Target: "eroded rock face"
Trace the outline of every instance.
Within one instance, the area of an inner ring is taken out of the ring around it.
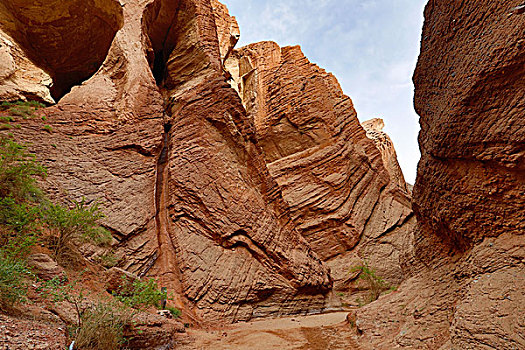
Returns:
[[[373,140],[376,146],[380,151],[384,165],[390,176],[392,182],[394,182],[401,189],[407,192],[409,191],[399,164],[397,159],[397,155],[392,141],[388,135],[383,130],[385,125],[383,120],[379,118],[375,118],[361,123],[366,132],[367,137]]]
[[[433,1],[426,8],[426,20],[420,59],[414,77],[416,87],[415,106],[421,117],[422,130],[420,136],[422,158],[414,191],[414,200],[419,222],[425,232],[431,232],[456,250],[465,251],[489,236],[496,237],[506,232],[522,235],[525,231],[525,121],[523,117],[525,94],[525,60],[523,34],[525,17],[519,14],[509,15],[514,5],[519,5],[520,1],[509,1],[504,4],[487,1],[465,4]]]
[[[414,206],[419,228],[415,235],[415,264],[425,268],[399,287],[399,291],[383,298],[359,311],[357,317],[357,326],[363,333],[360,341],[375,349],[409,348],[452,349],[525,348],[525,239],[525,179],[524,175],[525,135],[525,95],[525,59],[522,34],[525,28],[525,17],[515,7],[521,1],[499,2],[486,1],[468,2],[438,0],[429,2],[426,8],[421,53],[414,77],[416,88],[415,101],[422,128],[419,139],[422,152],[414,194]]]
[[[184,308],[186,316],[211,322],[245,320],[261,316],[320,311],[327,306],[327,296],[332,284],[327,269],[291,223],[280,191],[267,170],[260,149],[256,146],[253,122],[247,116],[238,96],[227,82],[222,66],[217,20],[210,2],[205,0],[155,1],[122,0],[110,17],[119,24],[101,65],[93,76],[60,99],[58,105],[45,109],[46,121],[36,118],[20,121],[22,131],[13,131],[18,141],[32,143],[31,147],[48,169],[49,176],[45,184],[54,199],[63,201],[100,199],[106,215],[104,223],[118,241],[114,248],[121,261],[119,267],[141,276],[152,276],[176,296],[176,306]],[[48,57],[66,36],[62,31],[77,33],[69,17],[46,3],[41,10],[59,23],[57,39],[42,37],[41,43],[50,47],[38,57],[29,49],[22,32],[15,40],[38,65],[44,58],[51,68],[61,57]],[[86,28],[91,36],[101,38],[100,47],[86,52],[102,52],[110,25]],[[113,1],[84,2],[82,6],[98,6],[102,17],[115,7]],[[48,33],[47,24],[34,21],[29,29],[36,33]],[[79,72],[90,66],[91,60],[85,60],[86,68],[75,58],[67,67],[79,64]],[[17,1],[17,6],[31,10],[32,2]],[[20,14],[7,13],[7,18],[23,22]],[[68,2],[69,9],[76,14],[76,2]],[[7,2],[1,15],[6,17]],[[44,124],[52,126],[45,131]]]
[[[53,79],[52,94],[55,99],[62,97],[72,86],[77,85],[91,76],[97,71],[107,56],[108,50],[117,31],[122,25],[122,8],[117,0],[71,0],[67,1],[55,0],[43,2],[33,2],[25,0],[6,0],[0,3],[1,29],[13,38],[23,49],[32,62],[48,73]]]
[[[404,277],[400,264],[400,254],[404,239],[409,240],[413,225],[410,198],[400,169],[391,143],[386,147],[390,155],[384,157],[359,123],[350,98],[344,95],[335,77],[309,62],[298,47],[281,48],[273,42],[261,42],[237,50],[225,64],[232,74],[232,84],[236,85],[248,114],[255,124],[257,140],[262,149],[270,173],[280,187],[295,224],[314,250],[331,268],[338,289],[347,289],[351,266],[361,265],[364,258],[392,283],[399,283]]]
[[[51,95],[50,90],[52,83],[51,77],[29,60],[24,52],[15,41],[0,29],[0,100],[5,101],[34,100],[51,104],[55,102]]]

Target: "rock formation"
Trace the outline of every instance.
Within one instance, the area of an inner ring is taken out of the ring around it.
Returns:
[[[362,125],[366,132],[367,137],[373,140],[376,146],[380,151],[384,165],[390,176],[391,181],[395,183],[402,190],[409,193],[409,190],[397,159],[397,155],[392,141],[388,135],[382,131],[385,125],[384,121],[378,117],[364,122],[363,121]]]
[[[18,142],[26,142],[48,169],[46,190],[56,201],[100,200],[106,215],[104,225],[113,235],[120,273],[154,277],[174,295],[177,305],[196,323],[234,322],[259,317],[321,312],[339,304],[331,290],[349,290],[350,268],[365,261],[390,283],[401,287],[351,315],[361,346],[375,349],[408,348],[525,348],[524,272],[525,254],[525,128],[524,119],[525,57],[523,53],[525,18],[517,0],[504,6],[487,0],[468,2],[436,0],[427,4],[421,54],[415,75],[417,112],[421,115],[421,159],[413,199],[398,164],[395,151],[380,119],[359,123],[350,98],[344,95],[335,77],[309,62],[298,47],[280,47],[272,42],[257,43],[235,50],[240,28],[225,6],[215,0],[102,0],[37,2],[26,0],[6,0],[0,3],[0,96],[1,100],[35,99],[50,105],[39,118],[19,118],[20,128],[9,129]],[[145,319],[144,330],[165,340],[182,327],[154,327]],[[150,338],[137,340],[146,345]]]
[[[232,76],[232,83],[240,95],[249,116],[255,125],[257,142],[261,147],[270,173],[280,187],[295,225],[319,256],[330,266],[338,289],[347,288],[351,267],[367,261],[392,283],[399,283],[404,278],[399,259],[403,242],[409,239],[414,224],[409,195],[391,142],[383,146],[381,152],[368,137],[358,120],[350,98],[344,95],[335,77],[307,60],[299,47],[280,47],[274,42],[262,42],[236,50],[225,64]]]
[[[525,347],[525,292],[525,176],[525,123],[523,116],[525,109],[525,59],[522,34],[525,28],[525,17],[512,9],[519,1],[501,3],[489,1],[466,2],[430,1],[426,8],[421,53],[414,77],[416,89],[415,104],[421,119],[420,143],[422,155],[414,191],[414,206],[419,228],[415,236],[416,276],[401,285],[399,292],[391,294],[358,312],[357,325],[362,334],[361,340],[375,349],[408,348],[455,349],[521,349]]]
[[[255,139],[253,123],[247,117],[238,96],[226,81],[221,63],[221,48],[229,45],[219,42],[215,15],[209,1],[184,0],[69,2],[52,5],[20,1],[2,3],[2,30],[9,33],[32,61],[52,77],[57,105],[45,109],[46,122],[35,118],[21,121],[22,132],[12,131],[18,140],[32,143],[31,150],[38,154],[48,169],[47,188],[55,198],[64,201],[86,199],[102,201],[107,216],[104,223],[117,240],[115,248],[122,259],[121,267],[138,274],[157,277],[161,284],[168,287],[188,313],[208,321],[236,321],[261,316],[321,311],[325,306],[331,283],[327,270],[290,221],[278,187],[269,175]],[[31,49],[27,44],[27,36],[49,33],[48,22],[39,19],[42,14],[58,19],[52,37],[42,35],[39,42],[50,49]],[[110,22],[102,26],[77,21],[79,12]],[[60,72],[78,72],[75,82],[65,79]],[[81,47],[61,45],[66,41],[73,41]],[[84,40],[76,39],[88,32]]]

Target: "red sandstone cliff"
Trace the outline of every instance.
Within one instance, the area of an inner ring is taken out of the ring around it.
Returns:
[[[273,42],[262,42],[236,50],[225,63],[232,76],[232,84],[239,93],[249,116],[255,125],[257,142],[261,146],[268,169],[281,190],[295,225],[314,250],[331,268],[337,289],[344,290],[349,287],[350,269],[366,261],[391,283],[399,283],[405,278],[400,259],[404,244],[409,244],[415,221],[412,214],[409,194],[397,161],[386,163],[377,143],[368,138],[358,120],[350,98],[344,95],[335,77],[309,62],[298,47],[281,48]],[[395,155],[392,143],[381,147]]]
[[[416,88],[415,105],[421,117],[420,143],[422,155],[414,191],[414,206],[419,228],[415,236],[416,269],[420,274],[401,285],[399,292],[385,297],[358,312],[357,325],[362,333],[361,342],[375,349],[407,348],[450,349],[525,349],[525,266],[525,161],[525,62],[523,33],[525,29],[525,18],[521,10],[513,10],[521,1],[478,1],[474,2],[431,0],[426,7],[421,52],[414,78]]]
[[[253,123],[247,117],[238,96],[226,81],[222,67],[221,52],[215,16],[210,1],[150,1],[60,2],[59,13],[54,13],[51,5],[15,0],[1,3],[0,14],[9,21],[1,26],[36,65],[42,67],[53,80],[52,93],[59,102],[45,111],[52,133],[42,132],[42,121],[28,120],[23,122],[22,132],[14,132],[16,139],[33,143],[31,150],[38,154],[48,169],[48,189],[57,199],[70,200],[85,197],[89,200],[98,198],[104,204],[105,224],[116,238],[115,248],[122,259],[121,266],[133,272],[156,277],[178,295],[179,303],[208,321],[218,320],[229,321],[249,319],[253,317],[323,310],[331,283],[327,270],[289,220],[278,187],[269,175],[259,149],[255,144]],[[44,49],[27,45],[29,37],[53,31],[53,36],[42,36],[38,42]],[[79,13],[87,13],[113,25],[100,25],[95,21],[80,21]],[[77,71],[80,81],[65,80],[62,72]],[[53,14],[61,19],[57,22],[41,21],[41,16]],[[77,46],[62,45],[73,41]],[[12,98],[29,95],[21,93]]]
[[[339,304],[331,299],[330,289],[345,290],[350,282],[349,269],[365,260],[391,283],[401,284],[400,289],[359,310],[356,315],[357,341],[366,349],[524,348],[525,183],[524,60],[522,34],[525,27],[525,14],[510,10],[520,2],[501,4],[486,0],[474,2],[431,0],[427,6],[421,53],[415,76],[416,104],[422,126],[420,141],[422,152],[413,202],[396,160],[395,151],[379,120],[359,123],[350,98],[344,95],[335,78],[307,60],[298,47],[281,48],[273,42],[256,43],[234,51],[239,35],[238,25],[225,6],[214,0],[184,0],[56,1],[43,4],[22,0],[6,0],[0,3],[0,98],[4,100],[33,99],[57,104],[45,109],[46,121],[28,119],[21,122],[21,129],[10,130],[18,141],[31,142],[31,149],[49,169],[47,189],[56,200],[100,199],[107,217],[104,224],[113,234],[121,267],[141,275],[152,276],[176,294],[178,305],[198,321],[229,322],[259,317],[322,311]]]

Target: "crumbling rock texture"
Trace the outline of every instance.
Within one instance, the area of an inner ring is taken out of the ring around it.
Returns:
[[[327,306],[327,296],[332,284],[327,269],[298,232],[289,217],[279,189],[268,172],[260,150],[256,144],[253,124],[246,114],[237,93],[227,83],[221,60],[221,48],[233,45],[219,41],[217,20],[228,13],[217,14],[208,0],[152,1],[123,0],[115,4],[111,1],[45,3],[37,12],[32,1],[3,2],[1,15],[9,20],[5,28],[34,64],[43,67],[53,78],[55,87],[66,87],[57,72],[82,72],[77,76],[87,80],[63,96],[57,104],[44,110],[46,122],[37,117],[20,121],[21,131],[11,130],[18,141],[31,143],[31,148],[48,169],[47,190],[55,200],[101,200],[106,216],[103,224],[114,234],[117,256],[122,259],[119,267],[142,276],[154,276],[176,296],[177,306],[183,307],[186,316],[207,322],[246,320],[254,317],[295,313],[319,312]],[[38,43],[49,48],[36,50],[29,47],[20,23],[32,23],[27,29],[34,35],[42,34]],[[86,27],[76,14],[94,10],[105,24]],[[58,30],[72,36],[43,36],[50,31],[47,20],[38,20],[43,13],[56,22]],[[83,29],[90,33],[82,41],[89,49],[76,46]],[[15,6],[26,9],[24,15],[8,10]],[[77,50],[72,60],[64,50]],[[95,60],[100,65],[92,77]],[[232,23],[229,16],[219,23]],[[66,39],[75,45],[62,45]]]
[[[231,53],[240,38],[240,29],[235,17],[229,15],[227,7],[223,4],[216,0],[212,0],[211,3],[213,8],[217,30],[217,34],[218,36],[221,61],[224,63]]]
[[[281,190],[295,225],[316,252],[331,267],[337,288],[347,285],[350,268],[366,259],[392,283],[398,283],[404,278],[399,260],[403,240],[409,240],[414,224],[409,195],[397,160],[385,163],[381,153],[359,123],[350,98],[344,95],[335,77],[307,60],[299,47],[280,47],[274,42],[262,42],[236,50],[225,64],[232,76],[231,82],[239,93],[246,109],[255,126],[257,142],[262,148],[268,169]],[[391,142],[384,148],[395,158],[395,152]],[[392,176],[387,169],[392,169]]]
[[[425,10],[426,18],[420,59],[414,77],[416,87],[415,106],[421,117],[420,141],[422,157],[414,190],[415,209],[421,226],[425,232],[432,232],[455,249],[461,251],[467,250],[488,236],[496,237],[505,232],[520,234],[525,233],[525,120],[523,116],[525,109],[525,55],[523,33],[525,29],[525,17],[519,14],[508,15],[514,5],[519,5],[520,1],[497,2],[489,1],[478,1],[474,3],[431,1]]]
[[[524,166],[525,144],[525,62],[523,33],[525,29],[525,17],[515,8],[521,1],[498,2],[485,0],[474,2],[431,0],[426,7],[421,53],[414,77],[416,87],[415,104],[421,119],[420,143],[422,155],[414,191],[414,207],[419,227],[414,236],[415,247],[414,258],[419,269],[418,273],[400,286],[399,290],[360,310],[357,315],[357,327],[362,334],[361,342],[375,349],[407,348],[412,349],[525,349],[525,239],[525,170]]]

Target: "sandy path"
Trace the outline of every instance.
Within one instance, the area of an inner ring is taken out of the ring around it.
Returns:
[[[273,349],[286,350],[329,350],[344,349],[348,350],[359,349],[353,338],[353,332],[345,322],[348,312],[337,312],[327,314],[308,316],[300,316],[265,320],[246,323],[241,323],[226,327],[222,330],[210,332],[190,329],[189,334],[194,340],[193,344],[183,349],[244,350],[269,350]]]

